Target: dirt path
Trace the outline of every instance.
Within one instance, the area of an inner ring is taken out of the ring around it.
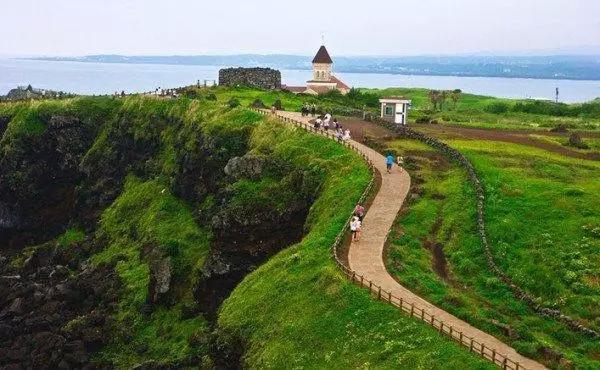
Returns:
[[[443,139],[470,139],[500,141],[530,146],[566,156],[580,159],[595,160],[600,160],[600,153],[589,152],[587,153],[574,150],[567,147],[537,139],[529,135],[537,135],[551,137],[562,137],[567,138],[569,134],[553,133],[542,131],[532,131],[528,130],[520,131],[510,131],[487,129],[474,128],[445,125],[436,125],[414,124],[410,127],[428,135]],[[587,137],[594,138],[598,135],[592,132],[588,134],[581,134],[582,137]]]
[[[381,186],[364,218],[364,225],[361,240],[350,246],[348,257],[350,268],[387,291],[420,309],[444,322],[444,325],[452,326],[457,330],[516,362],[526,369],[546,369],[543,365],[519,354],[511,347],[492,336],[478,329],[437,307],[416,295],[396,281],[387,271],[383,260],[385,243],[389,232],[396,217],[401,208],[410,188],[410,177],[406,171],[395,168],[390,175],[386,173],[385,160],[381,154],[356,141],[352,141],[359,151],[367,155],[382,175]],[[281,116],[305,123],[309,123],[310,117],[302,117],[300,113],[290,112],[277,112]]]

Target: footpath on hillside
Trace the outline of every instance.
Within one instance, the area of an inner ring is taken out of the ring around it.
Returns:
[[[529,369],[547,369],[542,364],[521,355],[511,347],[494,337],[476,328],[418,296],[400,284],[390,275],[385,266],[383,258],[384,247],[390,230],[397,215],[401,208],[410,188],[410,176],[405,170],[393,169],[392,173],[387,174],[384,156],[376,151],[356,141],[351,143],[372,161],[375,167],[382,175],[382,180],[380,188],[375,197],[364,218],[361,238],[359,242],[352,243],[349,250],[348,259],[350,269],[387,291],[433,316],[467,336],[471,337],[488,347],[518,363],[522,367]],[[309,124],[310,118],[295,112],[277,111],[278,116]]]

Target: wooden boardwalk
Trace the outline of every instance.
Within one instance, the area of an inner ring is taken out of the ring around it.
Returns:
[[[352,274],[361,277],[360,281],[366,280],[378,286],[390,296],[389,301],[398,306],[398,299],[402,308],[410,307],[411,316],[415,310],[419,312],[422,319],[431,318],[431,325],[435,327],[434,320],[441,323],[440,331],[449,334],[444,329],[444,325],[450,329],[450,336],[456,340],[457,336],[452,333],[460,333],[460,343],[469,347],[469,342],[463,340],[463,336],[471,339],[470,346],[473,351],[473,338],[481,349],[480,354],[497,364],[506,368],[547,369],[542,364],[521,355],[511,347],[494,337],[472,326],[464,321],[441,309],[413,293],[395,280],[386,269],[383,259],[384,248],[388,234],[401,208],[410,188],[410,176],[406,171],[399,169],[395,166],[391,174],[386,173],[385,159],[383,155],[359,142],[351,141],[354,147],[372,161],[375,167],[382,175],[382,184],[364,218],[362,233],[360,241],[351,244],[348,257],[349,265]],[[280,111],[276,113],[281,117],[304,123],[309,123],[310,117],[303,117],[300,113]],[[504,358],[518,366],[509,366]],[[396,300],[392,300],[392,295]]]

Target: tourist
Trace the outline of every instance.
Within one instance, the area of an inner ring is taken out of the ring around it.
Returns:
[[[344,131],[343,140],[346,141],[347,141],[351,139],[351,136],[350,131],[351,130],[347,129]]]
[[[276,113],[276,109],[275,105],[272,105],[271,108],[271,112],[274,116]]]
[[[317,118],[314,123],[314,126],[315,130],[319,130],[321,126],[322,122],[321,117],[317,117]]]
[[[353,212],[354,216],[358,217],[361,222],[362,222],[364,217],[365,209],[362,205],[358,204],[357,204]]]
[[[301,110],[301,113],[303,117],[308,116],[309,112],[308,104],[307,103],[303,103]]]
[[[356,242],[360,240],[361,224],[361,222],[358,217],[354,216],[351,222],[350,223],[350,228],[352,236],[352,241],[356,241]]]
[[[336,131],[336,138],[338,141],[342,141],[344,138],[344,134],[342,129],[340,128],[339,127]]]
[[[316,105],[313,103],[310,108],[310,112],[312,117],[314,117],[316,113]]]
[[[332,117],[331,114],[327,113],[324,116],[324,121],[327,125],[328,126],[329,126],[331,118]]]
[[[323,129],[326,131],[328,131],[330,126],[329,121],[330,120],[325,119],[323,122]]]
[[[390,153],[389,152],[385,159],[386,161],[387,174],[391,173],[392,167],[394,163],[394,156]]]
[[[396,162],[396,163],[398,167],[399,171],[402,171],[402,165],[404,164],[404,160],[402,156],[398,156]]]
[[[340,126],[337,120],[337,118],[334,118],[333,121],[333,126],[336,131],[339,127],[340,129]]]

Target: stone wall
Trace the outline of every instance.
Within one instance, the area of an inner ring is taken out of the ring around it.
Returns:
[[[265,89],[281,89],[281,73],[277,70],[269,68],[243,68],[228,68],[219,70],[219,85],[233,86],[242,85],[262,88]]]
[[[502,282],[508,286],[516,297],[525,302],[536,312],[540,315],[553,318],[562,322],[574,330],[596,338],[600,337],[599,333],[583,324],[575,319],[562,313],[560,310],[546,307],[538,303],[536,298],[512,281],[512,280],[497,264],[493,255],[490,244],[488,240],[484,215],[485,207],[485,192],[482,184],[473,165],[466,156],[456,149],[437,139],[413,130],[406,126],[398,126],[378,117],[370,116],[366,119],[389,129],[402,137],[419,141],[436,149],[447,158],[458,164],[467,172],[469,181],[475,190],[477,214],[476,218],[477,224],[477,231],[481,242],[488,267]]]

